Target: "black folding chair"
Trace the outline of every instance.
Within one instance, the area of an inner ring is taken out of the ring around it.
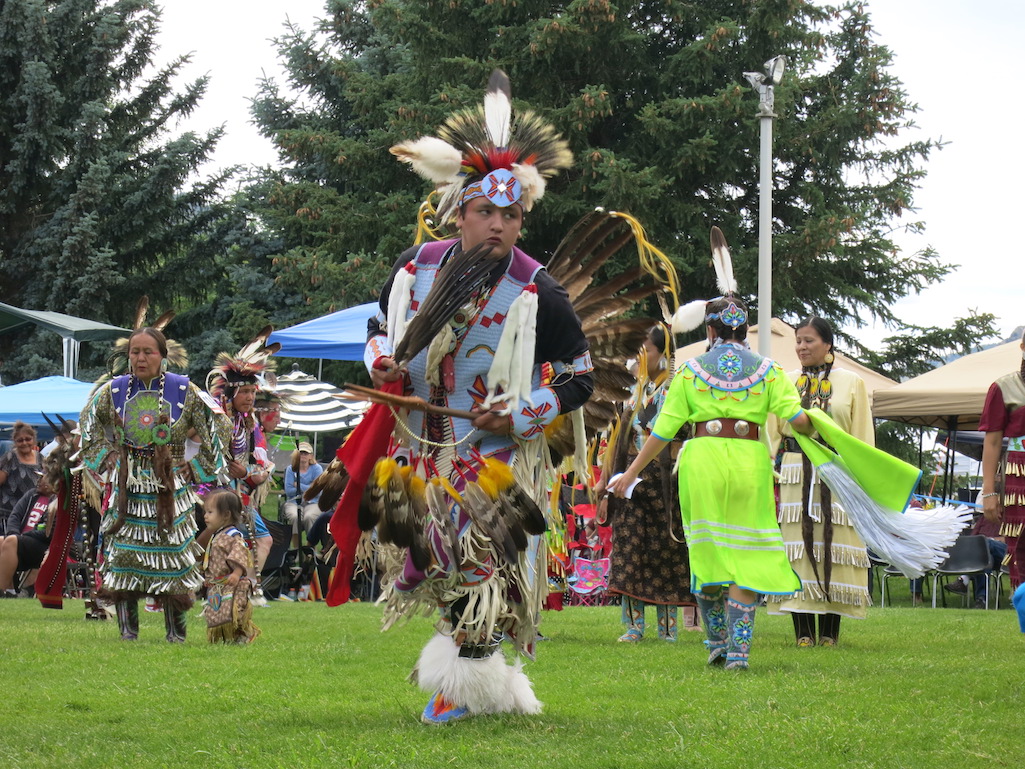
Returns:
[[[264,521],[272,537],[272,545],[261,574],[261,582],[265,597],[277,599],[283,591],[287,593],[291,580],[290,564],[288,558],[292,533],[290,525],[266,519]]]
[[[940,591],[942,604],[946,606],[944,590],[937,591],[937,582],[941,576],[951,576],[987,574],[986,584],[985,605],[989,609],[989,584],[988,573],[993,567],[992,561],[986,536],[978,535],[961,535],[948,552],[948,558],[933,571],[933,586],[932,607],[936,608],[936,593]]]

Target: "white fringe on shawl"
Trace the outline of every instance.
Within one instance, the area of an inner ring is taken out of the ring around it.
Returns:
[[[848,512],[854,527],[868,548],[911,579],[920,577],[940,564],[947,557],[947,552],[971,518],[971,510],[942,506],[931,509],[908,508],[904,513],[886,509],[870,497],[847,473],[837,462],[828,462],[817,467],[820,476]]]

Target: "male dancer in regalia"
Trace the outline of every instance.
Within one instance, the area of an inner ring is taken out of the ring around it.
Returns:
[[[559,416],[582,406],[592,391],[591,365],[585,337],[564,289],[536,261],[516,247],[525,215],[544,192],[545,179],[571,164],[569,149],[552,127],[528,111],[511,118],[508,78],[496,71],[489,84],[484,108],[465,110],[450,117],[436,137],[426,137],[394,147],[391,152],[435,183],[442,194],[434,220],[440,225],[455,223],[460,237],[411,248],[401,255],[381,295],[380,314],[371,320],[365,358],[376,387],[402,382],[406,393],[464,416],[414,411],[397,421],[393,440],[403,458],[426,482],[431,507],[401,565],[388,574],[387,619],[441,605],[439,631],[422,653],[413,677],[431,696],[421,718],[428,723],[442,723],[484,713],[508,712],[537,713],[541,707],[520,665],[505,665],[499,641],[509,638],[518,652],[532,657],[540,606],[547,589],[544,544],[535,536],[553,474],[543,429]],[[488,476],[511,470],[515,480],[508,491],[517,509],[529,508],[535,523],[519,521],[507,504],[505,522],[490,519],[480,503],[496,494]],[[400,538],[398,521],[390,520],[388,537]],[[382,470],[369,483],[377,483],[388,473]],[[444,498],[444,515],[438,515],[438,500]]]

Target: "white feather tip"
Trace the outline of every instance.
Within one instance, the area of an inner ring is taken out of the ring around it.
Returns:
[[[734,275],[732,261],[726,240],[721,230],[717,226],[712,226],[710,236],[713,265],[716,274],[717,288],[722,295],[736,294],[737,284]]]
[[[512,164],[512,171],[514,176],[520,183],[522,189],[521,202],[525,211],[530,211],[534,204],[543,197],[546,187],[546,181],[533,164]]]
[[[485,124],[490,138],[495,147],[507,147],[509,142],[511,119],[511,89],[508,77],[503,71],[495,69],[490,77],[484,99]]]
[[[673,316],[671,325],[673,333],[679,334],[687,332],[699,327],[704,323],[705,319],[707,300],[698,299],[690,302],[678,308]]]
[[[460,152],[443,140],[430,136],[424,136],[416,140],[403,142],[390,148],[390,153],[402,161],[409,163],[417,174],[437,185],[449,183],[457,179],[461,169],[462,157]]]

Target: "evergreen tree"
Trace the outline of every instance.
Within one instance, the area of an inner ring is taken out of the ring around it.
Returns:
[[[150,75],[159,8],[149,0],[6,0],[0,4],[0,266],[6,279],[0,285],[0,300],[25,308],[54,310],[123,326],[130,321],[138,296],[149,293],[152,307],[163,308],[200,299],[203,289],[202,268],[193,257],[194,239],[218,215],[217,198],[227,172],[196,183],[189,178],[211,153],[222,131],[172,136],[175,122],[195,109],[207,82],[201,78],[176,91],[173,81],[187,58],[180,58]],[[52,334],[27,332],[0,336],[4,378],[13,381],[51,373],[60,348]]]
[[[703,3],[657,0],[499,0],[483,3],[467,0],[330,0],[327,18],[316,35],[294,29],[279,42],[298,99],[285,98],[274,83],[265,83],[255,104],[256,121],[277,146],[287,169],[264,179],[264,221],[286,239],[279,281],[306,297],[311,314],[372,299],[394,257],[411,242],[417,205],[428,190],[412,172],[386,155],[389,145],[433,131],[456,108],[479,103],[490,69],[501,66],[512,80],[514,103],[538,109],[563,132],[577,156],[575,168],[551,182],[545,201],[527,219],[524,248],[543,260],[577,218],[595,205],[636,214],[680,269],[687,299],[712,293],[708,229],[717,223],[729,238],[743,293],[754,295],[758,204],[758,99],[741,74],[782,53],[790,59],[783,83],[776,88],[774,238],[776,314],[793,319],[815,311],[839,327],[872,315],[893,323],[892,303],[947,274],[933,253],[901,254],[889,233],[912,209],[913,191],[935,142],[900,143],[900,130],[911,123],[916,109],[890,70],[891,52],[874,40],[868,13],[860,2],[829,7],[788,0],[709,0]]]

